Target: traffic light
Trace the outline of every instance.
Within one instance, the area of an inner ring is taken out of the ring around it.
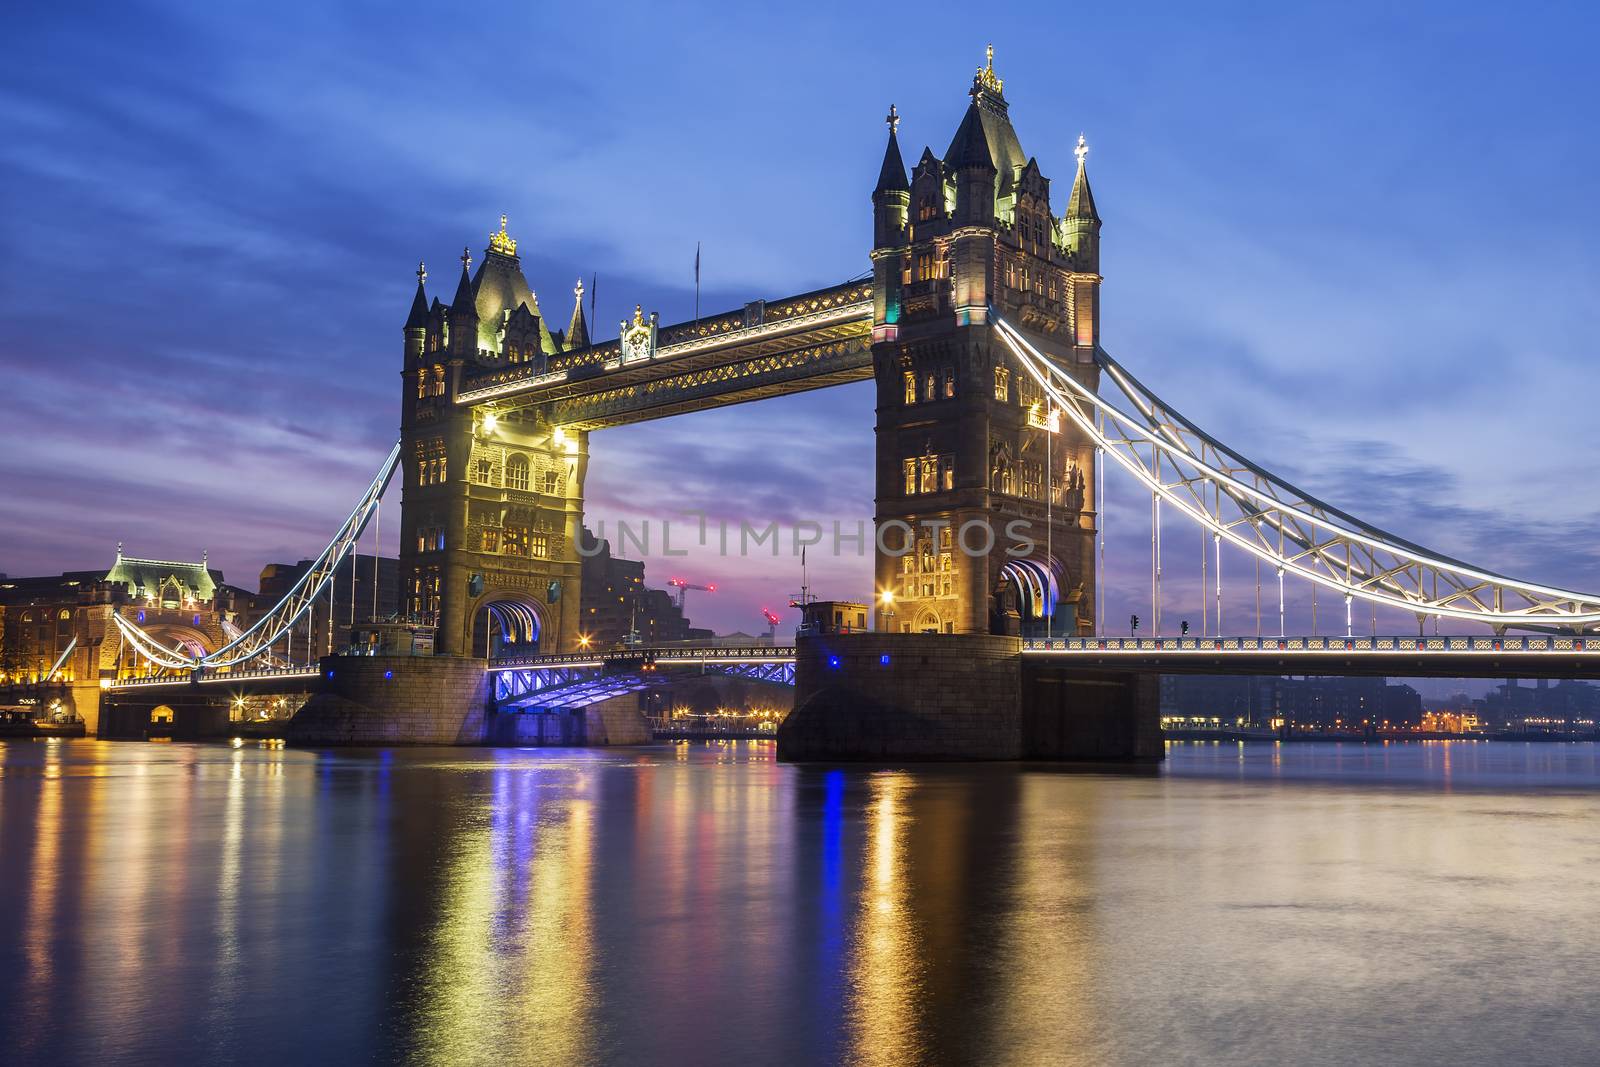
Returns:
[[[1139,616],[1133,613],[1130,617],[1130,633],[1136,633],[1139,627]]]
[[[1181,623],[1181,634],[1186,636],[1189,631],[1189,624],[1187,620],[1183,620]]]

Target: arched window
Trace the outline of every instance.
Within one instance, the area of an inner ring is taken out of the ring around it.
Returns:
[[[71,610],[63,608],[59,612],[57,617],[59,621],[69,621],[71,618]]]
[[[529,487],[529,465],[527,457],[521,454],[513,454],[506,462],[506,488],[526,491]]]

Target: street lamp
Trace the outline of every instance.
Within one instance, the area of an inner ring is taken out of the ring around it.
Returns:
[[[886,589],[881,590],[879,597],[879,619],[882,629],[887,632],[892,632],[892,621],[895,614],[893,609],[894,595],[892,589]]]

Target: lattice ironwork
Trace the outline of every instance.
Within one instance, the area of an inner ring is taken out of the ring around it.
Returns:
[[[1600,624],[1600,597],[1509,578],[1430,550],[1382,530],[1312,496],[1239,454],[1182,416],[1101,349],[1095,355],[1105,378],[1138,413],[1130,414],[1088,389],[990,308],[990,315],[1000,338],[1029,374],[1110,460],[1119,464],[1188,520],[1279,570],[1336,591],[1344,596],[1428,616],[1486,623],[1502,633],[1506,628],[1580,631]]]

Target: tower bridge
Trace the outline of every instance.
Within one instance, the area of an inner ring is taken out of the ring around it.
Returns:
[[[406,618],[434,630],[438,656],[385,670],[449,678],[466,705],[505,714],[581,701],[633,683],[585,650],[578,614],[579,548],[591,433],[629,424],[869,379],[876,389],[874,523],[906,531],[903,545],[880,537],[874,563],[876,632],[802,637],[779,670],[797,687],[798,709],[779,738],[785,756],[1022,755],[1068,758],[1158,758],[1151,678],[1163,670],[1434,674],[1501,674],[1515,668],[1588,678],[1599,655],[1600,597],[1519,579],[1418,546],[1303,491],[1187,419],[1107,352],[1101,333],[1100,221],[1081,135],[1064,204],[1017,134],[992,56],[972,79],[967,110],[942,156],[925,147],[907,171],[894,106],[871,203],[870,277],[668,325],[638,306],[610,341],[592,340],[580,281],[565,326],[554,329],[527,281],[505,216],[478,260],[465,249],[450,302],[429,294],[423,266],[403,331],[401,439],[349,519],[284,602],[253,628],[191,661],[118,619],[124,641],[165,670],[243,671],[264,660],[327,590],[330,575],[370,522],[395,470],[401,472],[400,562]],[[1111,639],[1099,595],[1106,552],[1102,504],[1108,467],[1121,471],[1151,503],[1151,638]],[[1162,526],[1174,520],[1202,534],[1200,637],[1162,637]],[[1278,638],[1225,636],[1223,563],[1250,560],[1276,588]],[[1298,588],[1343,601],[1343,639],[1285,634],[1286,599]],[[1485,638],[1378,638],[1378,609],[1427,620],[1482,623]],[[970,553],[960,538],[972,526],[1006,530],[1018,522],[1030,533],[1023,550]],[[391,678],[365,663],[354,672],[396,708]],[[445,723],[437,737],[500,737],[491,729]],[[365,691],[340,674],[338,699],[359,704]],[[1357,606],[1372,609],[1372,634],[1357,638]]]

